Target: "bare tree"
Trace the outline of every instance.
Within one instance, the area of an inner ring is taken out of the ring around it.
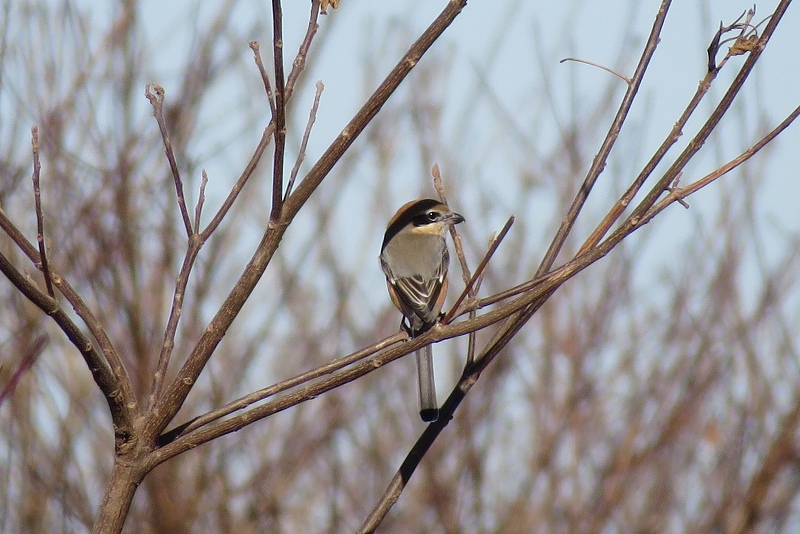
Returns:
[[[520,171],[502,184],[484,168],[499,149],[471,150],[466,139],[471,113],[446,143],[447,95],[438,94],[452,49],[432,47],[466,7],[466,0],[451,0],[418,36],[404,26],[366,56],[365,80],[374,89],[339,134],[317,155],[310,149],[316,118],[325,109],[324,86],[307,75],[326,44],[334,7],[313,0],[296,44],[286,40],[282,2],[271,1],[268,28],[235,22],[236,1],[198,19],[193,43],[172,89],[138,82],[148,68],[137,2],[126,3],[102,32],[73,4],[24,12],[6,5],[2,60],[13,73],[30,64],[26,79],[2,80],[3,115],[0,268],[9,283],[0,286],[7,311],[0,322],[3,483],[0,530],[131,532],[374,531],[598,532],[612,527],[624,531],[767,531],[787,529],[798,521],[796,453],[800,398],[797,345],[799,229],[773,228],[782,249],[776,262],[760,261],[765,220],[759,209],[768,178],[769,145],[800,115],[800,105],[775,122],[761,113],[754,125],[735,103],[791,3],[784,0],[760,23],[754,9],[708,33],[705,74],[656,149],[647,151],[632,113],[669,19],[671,1],[663,0],[635,59],[627,36],[592,109],[558,125],[561,142],[549,150],[532,139],[541,122],[525,124],[487,83],[467,90],[465,106],[487,101],[503,127],[496,134]],[[397,201],[393,171],[411,146],[421,177],[432,167],[437,192],[455,205],[469,204],[467,230],[454,238],[465,282],[439,325],[414,340],[395,330],[399,320],[384,296],[373,243]],[[418,431],[411,382],[401,357],[443,339],[439,359],[453,380],[439,420]],[[695,232],[654,275],[647,248],[662,246],[657,225],[669,218],[690,221]],[[737,119],[737,155],[720,157],[706,173],[696,165],[712,148],[728,147],[723,119]],[[72,59],[25,36],[31,30],[80,43]],[[713,192],[717,213],[679,210],[701,190]],[[226,161],[234,176],[216,176],[203,169],[215,157]],[[549,197],[547,232],[531,206]],[[223,96],[230,78],[242,80],[240,99]],[[744,269],[759,283],[749,295],[740,289]],[[246,38],[271,33],[271,47]],[[395,68],[382,72],[382,59],[396,56]],[[459,180],[467,175],[490,176],[484,183]],[[556,92],[549,92],[544,105],[556,107]]]

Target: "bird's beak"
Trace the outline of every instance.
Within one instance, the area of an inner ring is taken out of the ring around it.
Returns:
[[[450,223],[454,225],[465,221],[465,219],[460,214],[453,212],[447,218]]]

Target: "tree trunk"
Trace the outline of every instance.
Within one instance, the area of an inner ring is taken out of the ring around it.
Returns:
[[[103,500],[92,533],[99,534],[121,533],[123,527],[130,508],[131,503],[137,488],[143,478],[144,474],[138,462],[131,462],[124,458],[116,457],[109,485]]]

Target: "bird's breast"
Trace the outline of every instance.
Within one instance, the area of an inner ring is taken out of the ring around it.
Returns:
[[[383,259],[391,266],[392,275],[397,278],[416,276],[421,276],[425,278],[432,278],[436,277],[441,265],[446,244],[443,238],[437,235],[413,234],[408,234],[391,240],[386,246],[382,254]]]

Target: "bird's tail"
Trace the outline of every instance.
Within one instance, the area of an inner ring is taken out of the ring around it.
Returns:
[[[435,388],[434,374],[432,356],[432,345],[427,345],[416,352],[416,356],[418,369],[418,377],[420,409],[420,415],[423,421],[428,422],[437,421],[439,412]]]

